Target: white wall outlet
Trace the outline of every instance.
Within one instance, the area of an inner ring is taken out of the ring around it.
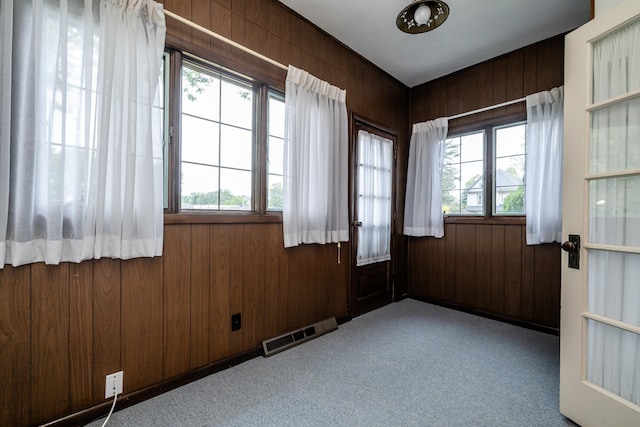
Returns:
[[[121,394],[123,391],[123,370],[115,373],[107,375],[105,385],[105,399],[112,397],[117,394]]]

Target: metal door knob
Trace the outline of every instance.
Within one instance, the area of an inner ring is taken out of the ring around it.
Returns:
[[[578,252],[577,251],[577,246],[575,242],[568,240],[566,241],[565,241],[561,244],[561,248],[567,252],[572,253]]]

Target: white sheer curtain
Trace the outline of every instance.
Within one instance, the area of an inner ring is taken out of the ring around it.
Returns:
[[[444,237],[444,224],[442,208],[442,172],[445,153],[445,142],[448,130],[448,118],[439,118],[438,119],[413,125],[408,164],[404,222],[404,234],[411,236],[433,236],[439,238]]]
[[[393,162],[393,142],[386,138],[361,130],[358,133],[357,185],[358,191],[357,206],[358,220],[363,223],[358,229],[356,260],[358,266],[384,261],[391,259],[392,168]]]
[[[126,258],[161,255],[163,226],[161,111],[152,108],[156,96],[165,38],[165,24],[162,6],[150,0],[20,1],[2,0],[2,11],[0,87],[2,91],[0,116],[0,268],[6,264],[18,265],[42,261],[50,264],[104,257]]]
[[[537,93],[526,97],[527,118],[526,133],[525,211],[526,215],[526,240],[529,245],[562,241],[562,170],[563,148],[563,86],[551,90]]]
[[[640,254],[598,250],[588,250],[588,308],[591,312],[635,326],[640,326]],[[589,181],[589,242],[627,247],[640,247],[640,175],[634,174],[628,176],[599,178]],[[587,380],[592,382],[640,406],[640,335],[590,320],[588,326]],[[624,174],[629,171],[640,169],[640,98],[636,97],[626,101],[618,102],[591,112],[590,173]],[[599,102],[640,89],[640,21],[613,33],[593,46],[593,103]]]
[[[346,92],[299,69],[289,66],[286,82],[285,103],[285,118],[283,210],[284,247],[291,247],[303,243],[326,243],[348,241],[348,127],[346,105]]]

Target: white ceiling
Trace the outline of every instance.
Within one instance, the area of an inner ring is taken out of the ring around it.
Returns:
[[[408,86],[412,87],[575,28],[589,21],[591,0],[445,0],[450,9],[450,16],[441,26],[432,31],[419,34],[407,34],[400,31],[395,23],[398,14],[412,0],[278,0]]]

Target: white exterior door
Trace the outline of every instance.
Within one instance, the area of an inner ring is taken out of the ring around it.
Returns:
[[[581,240],[580,250],[571,257],[580,256],[580,269],[568,268],[568,254],[564,254],[562,262],[560,408],[562,413],[582,426],[640,426],[640,0],[629,0],[567,35],[565,58],[565,101],[563,237],[567,241],[570,235],[579,235]]]

